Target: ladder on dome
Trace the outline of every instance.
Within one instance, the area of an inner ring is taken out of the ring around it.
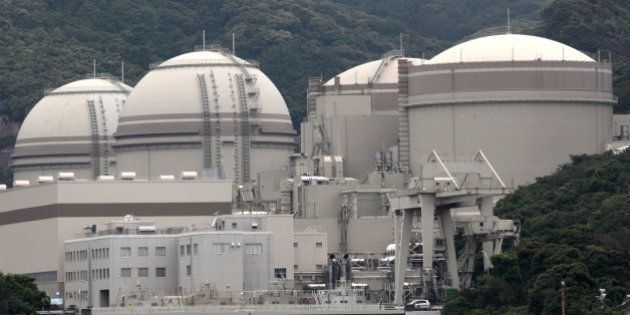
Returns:
[[[236,59],[235,56],[229,53],[223,53],[224,55],[240,68],[243,73],[244,77],[244,81],[248,83],[252,83],[255,82],[255,76],[251,75],[244,64]]]
[[[249,110],[247,102],[247,98],[244,81],[243,75],[236,75],[238,87],[240,103],[241,119],[241,136],[242,158],[242,172],[243,170],[242,178],[244,184],[250,181],[250,133]]]
[[[205,74],[197,74],[201,94],[201,98],[203,118],[203,132],[202,136],[203,140],[203,153],[204,169],[211,169],[212,165],[212,147],[211,149],[212,142],[211,135],[212,137],[211,118],[208,96],[205,78]]]
[[[91,152],[93,176],[95,180],[100,174],[100,158],[99,137],[97,121],[96,112],[94,102],[94,100],[88,100],[87,102],[90,119],[91,135]]]
[[[105,107],[103,103],[102,97],[99,97],[99,104],[102,121],[101,123],[105,142],[103,158],[103,164],[104,170],[103,174],[108,175],[110,174],[109,169],[109,147],[108,143],[109,141],[108,137],[107,122],[105,110]]]
[[[221,139],[220,110],[218,89],[214,73],[211,69],[209,76],[212,89],[215,108],[213,115],[214,119],[214,129],[215,133],[214,142],[214,160],[215,166],[217,170],[217,175],[219,178],[223,178],[223,172],[221,164]]]
[[[386,65],[393,59],[400,57],[403,55],[399,52],[401,51],[394,50],[388,52],[381,57],[381,60],[374,74],[370,80],[369,79],[369,83],[373,83],[375,80],[379,78],[383,71]]]

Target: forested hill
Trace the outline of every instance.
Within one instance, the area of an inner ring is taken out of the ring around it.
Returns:
[[[560,168],[555,174],[537,179],[536,183],[519,189],[499,202],[495,211],[499,217],[517,219],[522,223],[521,243],[504,254],[491,257],[495,268],[489,277],[479,277],[477,289],[463,291],[447,303],[445,314],[560,314],[560,292],[561,280],[566,282],[567,314],[622,314],[624,300],[630,304],[630,299],[625,297],[630,291],[630,151],[617,155],[608,152],[602,155],[573,157],[573,162]],[[605,289],[607,294],[603,304],[598,300],[599,288]]]
[[[231,48],[231,33],[236,34],[236,53],[242,58],[259,60],[262,68],[278,86],[286,100],[296,123],[302,117],[308,76],[322,75],[329,77],[351,66],[379,57],[382,53],[398,47],[399,33],[408,31],[405,25],[361,12],[342,4],[316,0],[275,0],[257,1],[241,0],[219,1],[132,0],[110,1],[96,0],[74,1],[14,1],[0,0],[0,94],[0,115],[14,121],[21,121],[29,110],[43,95],[43,89],[58,86],[92,71],[92,60],[96,58],[99,72],[120,73],[120,61],[125,61],[127,79],[132,85],[146,73],[149,63],[166,59],[193,49],[194,45],[201,45],[201,30],[206,30],[207,41]],[[410,54],[435,53],[447,45],[413,33],[407,47]]]

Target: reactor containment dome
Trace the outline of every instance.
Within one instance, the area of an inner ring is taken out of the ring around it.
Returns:
[[[111,146],[113,142],[113,134],[117,127],[118,117],[124,106],[131,87],[108,77],[104,76],[75,81],[48,92],[29,112],[18,132],[14,151],[11,157],[11,165],[16,181],[28,181],[32,183],[43,180],[55,178],[59,172],[73,173],[77,179],[95,179],[100,175],[114,174],[116,166],[114,153]]]
[[[548,39],[528,35],[504,34],[473,39],[457,45],[439,54],[423,65],[418,66],[400,61],[401,120],[399,141],[399,156],[402,164],[410,166],[412,171],[420,172],[423,159],[434,151],[452,158],[482,150],[501,173],[502,178],[516,185],[530,183],[537,177],[552,173],[559,165],[569,162],[571,155],[603,153],[606,144],[612,136],[612,112],[616,102],[612,88],[612,68],[609,61],[596,61],[571,47]]]
[[[285,101],[274,84],[254,63],[243,60],[218,48],[187,53],[153,66],[151,71],[140,80],[132,93],[119,121],[115,147],[120,171],[135,171],[138,178],[157,179],[162,175],[177,175],[187,171],[197,172],[205,178],[227,178],[239,183],[251,182],[259,171],[282,170],[288,163],[289,155],[293,153],[295,133]]]

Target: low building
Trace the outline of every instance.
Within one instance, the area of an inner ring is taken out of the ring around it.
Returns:
[[[293,233],[292,215],[269,215],[262,213],[244,213],[217,217],[213,225],[208,227],[156,229],[152,221],[145,221],[129,216],[125,220],[113,222],[100,232],[81,238],[66,241],[64,261],[66,305],[75,305],[80,308],[128,305],[130,300],[144,300],[163,305],[184,299],[190,303],[210,289],[215,302],[239,299],[244,291],[289,290],[294,288],[295,257],[303,257],[303,271],[309,273],[321,272],[327,260],[326,234],[317,232]],[[213,304],[207,300],[203,303]]]

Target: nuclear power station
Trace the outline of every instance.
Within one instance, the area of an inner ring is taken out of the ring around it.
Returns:
[[[401,305],[418,298],[439,304],[449,291],[474,285],[475,258],[483,255],[483,269],[492,269],[491,256],[501,252],[504,244],[519,242],[519,222],[493,215],[494,203],[517,187],[551,173],[575,155],[599,153],[628,146],[630,119],[614,114],[613,74],[610,60],[595,59],[562,43],[539,37],[506,33],[477,38],[456,45],[429,59],[411,58],[396,50],[385,53],[380,59],[361,64],[331,78],[311,77],[306,89],[306,119],[295,127],[280,91],[254,61],[245,60],[218,46],[210,46],[151,65],[149,72],[132,88],[109,76],[96,74],[49,91],[30,111],[19,131],[11,160],[14,183],[0,186],[0,272],[29,274],[48,295],[63,298],[63,305],[96,311],[108,308],[278,304],[293,306],[288,312],[307,312],[300,305],[339,307],[358,304],[365,311],[379,310],[383,304]]]

